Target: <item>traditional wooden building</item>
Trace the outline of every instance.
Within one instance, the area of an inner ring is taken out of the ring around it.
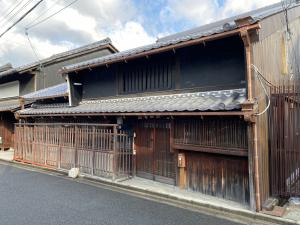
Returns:
[[[35,91],[65,82],[64,78],[58,74],[58,71],[61,67],[97,57],[103,56],[117,52],[117,49],[111,44],[111,40],[108,38],[82,47],[58,54],[52,56],[48,58],[35,62],[31,64],[19,67],[14,69],[10,66],[0,68],[0,149],[7,149],[13,146],[13,128],[16,121],[13,113],[20,108],[20,101],[19,97]],[[29,102],[21,103],[26,106]]]
[[[48,140],[48,149],[54,156],[50,161],[59,167],[67,162],[81,168],[83,172],[101,177],[106,170],[113,173],[126,167],[126,171],[131,175],[166,183],[182,188],[239,202],[257,210],[261,210],[262,204],[270,195],[269,168],[268,125],[267,108],[268,94],[264,83],[274,83],[283,75],[278,69],[285,65],[284,52],[287,48],[285,37],[288,17],[289,29],[299,39],[300,6],[294,1],[286,11],[280,3],[254,11],[160,39],[153,44],[63,67],[62,74],[67,79],[69,92],[69,102],[58,105],[39,103],[34,107],[19,111],[16,114],[25,121],[18,129],[20,137],[20,145],[28,142],[23,132],[32,130],[31,145],[35,139],[34,133],[51,126],[56,127],[50,131],[56,133]],[[119,131],[129,139],[133,138],[133,148],[130,141],[121,142]],[[20,148],[18,155],[21,159],[28,150]],[[54,140],[56,144],[55,154],[51,149]],[[298,42],[290,42],[291,46],[296,46]],[[113,151],[112,157],[106,157]],[[35,150],[38,145],[30,148]],[[53,123],[48,123],[50,117]]]

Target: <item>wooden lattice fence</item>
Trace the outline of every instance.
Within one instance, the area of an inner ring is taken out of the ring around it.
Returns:
[[[74,167],[78,167],[81,173],[93,176],[111,178],[113,179],[123,177],[127,177],[132,175],[133,162],[132,153],[132,137],[125,132],[117,129],[117,125],[113,124],[75,124],[67,123],[61,124],[55,123],[49,124],[37,123],[33,124],[25,123],[15,125],[15,148],[14,159],[17,160],[45,167],[49,167],[62,170],[68,170]]]
[[[283,85],[271,88],[271,98],[269,114],[269,132],[270,154],[270,176],[271,180],[270,189],[273,196],[285,197],[298,196],[300,195],[300,86],[293,84],[283,84]]]

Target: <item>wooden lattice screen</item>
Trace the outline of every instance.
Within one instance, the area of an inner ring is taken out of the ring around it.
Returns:
[[[113,124],[73,124],[69,123],[61,124],[57,123],[47,124],[38,123],[32,124],[15,124],[15,160],[26,162],[43,166],[65,170],[69,170],[73,167],[78,167],[81,173],[88,174],[93,176],[114,178],[132,175],[132,137],[124,132],[117,129],[117,125]]]

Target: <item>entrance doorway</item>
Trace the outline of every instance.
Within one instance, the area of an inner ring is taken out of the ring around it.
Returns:
[[[170,128],[171,124],[169,121],[157,120],[140,120],[136,128],[136,136],[135,143],[137,152],[136,155],[136,166],[137,176],[157,181],[174,185],[175,183],[175,176],[174,153],[170,149]]]

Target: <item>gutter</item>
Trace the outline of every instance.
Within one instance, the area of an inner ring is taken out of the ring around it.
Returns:
[[[238,116],[243,117],[247,115],[247,112],[237,111],[228,111],[226,112],[222,111],[218,112],[216,111],[214,112],[124,112],[108,113],[110,112],[104,113],[69,113],[37,114],[20,114],[20,112],[16,112],[20,118],[39,117],[64,117],[95,116]]]

